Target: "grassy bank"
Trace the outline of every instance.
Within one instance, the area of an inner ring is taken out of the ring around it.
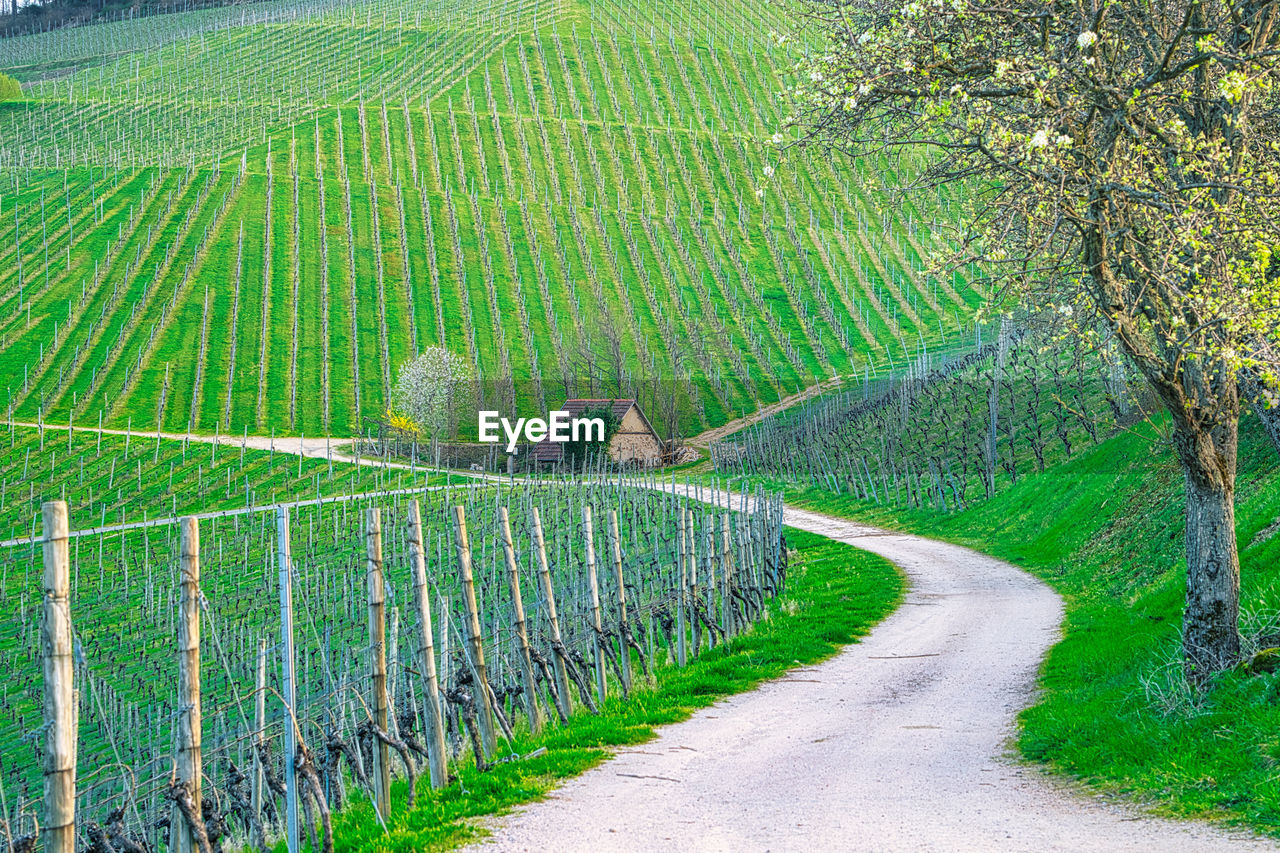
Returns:
[[[1087,449],[1043,474],[1023,478],[991,500],[950,516],[924,510],[890,510],[812,490],[789,492],[788,502],[964,544],[1022,566],[1052,584],[1067,601],[1064,639],[1050,652],[1042,672],[1040,701],[1022,714],[1019,744],[1023,755],[1110,792],[1129,795],[1165,813],[1214,817],[1246,823],[1264,832],[1280,834],[1280,674],[1225,673],[1208,691],[1193,694],[1181,679],[1178,652],[1185,583],[1183,532],[1183,485],[1180,471],[1155,427],[1146,425]],[[1242,604],[1246,651],[1280,644],[1280,461],[1253,424],[1245,424],[1241,457],[1236,526],[1242,561]]]
[[[856,640],[893,609],[902,594],[902,578],[886,560],[812,534],[788,530],[788,543],[793,550],[786,593],[770,603],[768,618],[729,645],[705,652],[684,670],[664,666],[656,672],[656,684],[635,694],[628,702],[612,697],[597,716],[579,712],[566,726],[549,728],[539,737],[518,734],[511,751],[523,756],[545,747],[538,755],[504,763],[483,774],[470,764],[453,768],[458,779],[437,792],[420,785],[416,806],[406,810],[403,783],[393,792],[393,809],[384,832],[366,799],[358,802],[335,818],[335,850],[421,851],[447,849],[477,837],[483,831],[473,827],[472,818],[505,812],[515,805],[537,799],[565,779],[606,760],[613,748],[644,742],[654,736],[654,727],[680,720],[730,694],[745,691],[798,665],[813,663],[834,653],[840,646]]]

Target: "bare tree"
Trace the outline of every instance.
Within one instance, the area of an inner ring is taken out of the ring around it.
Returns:
[[[1253,339],[1276,342],[1280,302],[1272,251],[1277,241],[1280,140],[1276,106],[1280,0],[1117,0],[1106,2],[1016,0],[992,5],[976,0],[809,0],[803,20],[821,43],[803,63],[796,94],[803,142],[858,157],[889,155],[917,189],[956,183],[964,196],[957,258],[979,263],[1004,282],[1003,296],[1074,314],[1079,335],[1111,334],[1170,414],[1172,445],[1186,480],[1187,594],[1183,638],[1187,674],[1197,680],[1230,666],[1238,659],[1239,562],[1233,528],[1241,370],[1274,389],[1280,368]]]

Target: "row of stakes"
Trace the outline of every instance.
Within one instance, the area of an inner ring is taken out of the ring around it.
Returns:
[[[65,501],[43,503],[43,613],[40,641],[44,686],[44,808],[43,843],[49,853],[74,853],[76,841],[76,773],[78,720],[70,598],[69,522]],[[440,788],[450,783],[443,702],[458,704],[469,730],[477,766],[484,768],[496,751],[499,727],[510,742],[513,733],[488,680],[464,506],[453,506],[454,539],[466,613],[463,625],[470,685],[444,690],[437,675],[422,523],[418,501],[409,504],[408,539],[422,672],[425,746],[430,784]],[[177,628],[178,710],[173,731],[174,764],[166,795],[172,803],[169,825],[171,853],[212,853],[202,813],[201,697],[200,692],[200,535],[197,517],[180,518],[180,581]],[[320,819],[323,851],[332,851],[332,832],[327,803],[312,754],[302,739],[296,710],[289,507],[276,508],[281,618],[281,700],[285,709],[284,754],[295,758],[284,762],[285,835],[290,853],[300,850],[299,804],[309,797]],[[368,508],[365,515],[372,696],[368,709],[373,740],[369,785],[376,816],[383,825],[391,807],[392,748],[396,749],[408,777],[411,802],[416,767],[392,724],[387,675],[385,590],[380,509]],[[531,731],[536,734],[544,724],[537,683],[536,652],[530,644],[508,509],[498,508],[498,525],[509,581],[522,706]],[[534,506],[531,519],[541,587],[550,629],[552,693],[557,714],[563,722],[571,715],[570,658],[562,640],[540,514]],[[632,688],[631,648],[639,648],[629,629],[617,513],[608,512],[610,561],[616,579],[620,653],[614,662],[624,696]],[[593,672],[598,697],[605,696],[606,633],[601,608],[592,508],[583,506],[591,623],[595,634]],[[680,516],[681,557],[676,660],[682,667],[687,661],[687,589],[685,537],[694,530],[686,508]],[[265,647],[259,657],[257,701],[258,731],[264,730]],[[722,521],[725,590],[733,585],[728,515]],[[260,740],[255,749],[254,802],[259,802],[266,747]],[[740,616],[726,605],[724,638],[737,634]],[[261,847],[263,835],[260,824],[252,829],[253,840]]]

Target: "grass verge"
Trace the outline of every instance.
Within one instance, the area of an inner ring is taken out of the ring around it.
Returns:
[[[904,586],[899,572],[886,560],[814,534],[787,530],[788,542],[793,551],[786,591],[769,605],[767,618],[728,645],[706,651],[686,668],[658,667],[654,685],[634,693],[628,702],[616,696],[606,701],[599,716],[578,712],[566,726],[550,726],[539,737],[518,734],[512,751],[524,756],[544,746],[539,756],[507,762],[481,774],[469,763],[455,769],[456,781],[439,791],[420,785],[414,809],[405,809],[406,787],[400,782],[393,792],[393,809],[384,832],[366,799],[354,803],[334,820],[335,851],[424,851],[449,849],[479,837],[485,832],[472,821],[479,816],[505,813],[515,806],[541,797],[561,782],[607,759],[613,748],[641,743],[655,737],[655,726],[676,722],[728,695],[745,691],[794,667],[822,660],[865,634],[898,604]]]

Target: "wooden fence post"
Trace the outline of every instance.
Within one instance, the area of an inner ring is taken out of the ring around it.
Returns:
[[[541,730],[543,721],[538,699],[537,684],[530,651],[525,614],[519,580],[518,568],[507,507],[499,507],[500,534],[508,570],[509,583],[513,606],[518,657],[522,681],[522,698],[531,731],[536,734]]]
[[[385,589],[383,569],[380,510],[375,507],[366,509],[365,529],[366,541],[371,672],[373,695],[372,699],[374,723],[381,731],[388,732],[388,712],[385,609]],[[390,809],[390,761],[389,746],[380,738],[374,737],[372,745],[374,800],[383,822],[387,820]]]
[[[409,548],[414,584],[415,606],[419,620],[420,636],[419,657],[425,689],[424,705],[425,709],[424,725],[431,786],[438,789],[448,784],[447,755],[434,648],[433,629],[425,566],[425,555],[419,501],[415,498],[409,505]]]
[[[587,571],[591,600],[591,614],[593,633],[594,668],[597,694],[599,701],[603,702],[606,696],[605,664],[603,646],[601,611],[594,538],[593,512],[591,506],[587,505],[583,507],[584,524],[586,539],[586,553]]]
[[[66,503],[61,500],[43,503],[43,616],[41,630],[44,688],[44,719],[46,727],[44,766],[45,850],[51,853],[75,853],[75,786],[77,737],[75,692],[73,682],[73,649],[69,599],[69,528]]]
[[[177,721],[174,731],[176,780],[189,794],[193,820],[202,821],[201,781],[202,775],[201,738],[202,728],[200,694],[200,604],[199,529],[197,519],[189,516],[180,519],[180,589],[178,631],[178,676]],[[174,853],[191,853],[199,848],[187,819],[175,804],[170,815],[170,850]]]
[[[454,508],[455,542],[462,575],[464,600],[468,616],[465,622],[471,667],[475,678],[475,706],[483,750],[487,757],[492,756],[496,749],[495,722],[483,650],[482,636],[474,585],[470,544],[466,524],[464,507],[457,504]]]
[[[684,667],[687,663],[686,636],[687,631],[686,620],[686,607],[687,587],[686,564],[688,550],[686,509],[677,504],[678,533],[677,566],[676,628],[677,632],[677,666]]]
[[[543,595],[546,601],[546,609],[550,627],[551,640],[554,646],[562,643],[556,607],[554,592],[547,555],[542,524],[538,507],[532,507],[535,546],[539,562],[539,570]],[[558,696],[558,706],[566,719],[572,712],[572,703],[567,671],[562,657],[553,651],[552,663]]]
[[[687,614],[692,633],[691,654],[695,659],[700,652],[702,633],[698,614],[700,587],[698,563],[697,535],[694,512],[690,507],[685,509],[689,585],[685,597]]]
[[[714,514],[706,513],[703,517],[703,537],[702,560],[707,578],[706,599],[707,617],[709,621],[714,621],[716,613],[716,597],[718,586],[716,574],[714,525]],[[712,631],[709,636],[709,647],[715,647],[715,635]]]
[[[735,586],[735,573],[731,546],[730,513],[726,512],[721,518],[722,524],[722,540],[721,563],[724,587],[724,591],[722,599],[724,628],[726,639],[731,638],[737,634],[736,615],[736,606],[733,599],[733,594]]]
[[[618,595],[618,621],[622,678],[622,688],[625,696],[629,695],[632,681],[631,668],[631,651],[628,641],[629,629],[628,622],[618,519],[616,510],[610,510],[608,514],[610,541]]]
[[[295,757],[297,753],[295,661],[292,604],[292,570],[289,513],[287,505],[277,510],[277,546],[280,576],[281,616],[281,688],[285,714],[283,722],[284,734],[284,757],[283,766],[286,794],[286,840],[289,853],[296,853],[300,850],[298,814],[298,794]]]

